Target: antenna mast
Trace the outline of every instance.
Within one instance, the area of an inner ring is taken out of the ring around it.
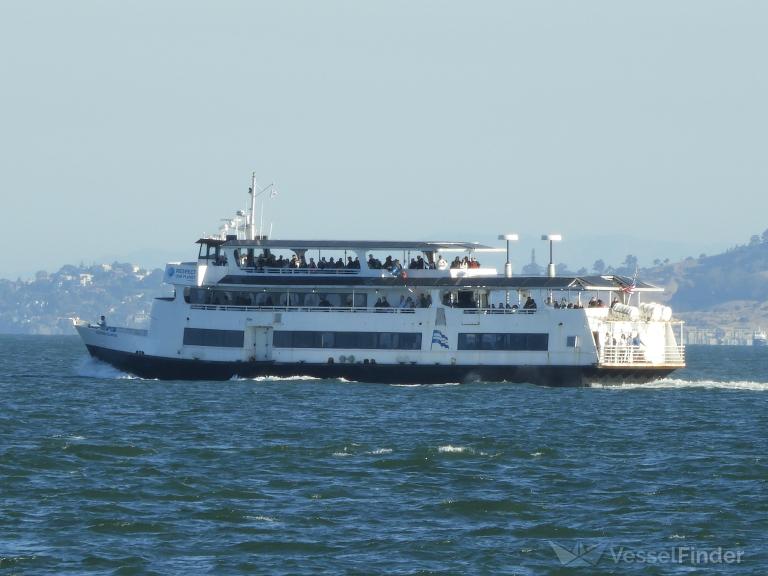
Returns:
[[[249,235],[251,240],[255,240],[256,238],[255,220],[256,204],[256,197],[257,193],[256,188],[256,177],[255,170],[252,174],[250,193],[251,193],[251,203],[250,218]]]

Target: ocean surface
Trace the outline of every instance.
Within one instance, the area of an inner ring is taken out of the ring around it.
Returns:
[[[486,383],[461,385],[397,386],[305,379],[264,379],[217,382],[167,382],[136,379],[90,359],[76,337],[0,337],[0,574],[768,574],[768,349],[745,347],[688,347],[688,368],[652,385],[572,389]]]

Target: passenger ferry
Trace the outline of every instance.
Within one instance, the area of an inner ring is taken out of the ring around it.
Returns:
[[[173,294],[154,300],[149,330],[112,326],[103,319],[97,325],[75,319],[75,327],[91,355],[129,373],[148,379],[215,379],[299,376],[388,383],[434,383],[479,381],[499,381],[578,386],[594,383],[649,382],[685,366],[682,322],[674,320],[670,309],[650,299],[663,289],[623,275],[556,276],[552,264],[547,276],[514,276],[508,261],[503,273],[477,263],[486,254],[505,250],[468,242],[275,240],[256,233],[253,208],[243,233],[200,238],[197,261],[167,264],[164,281],[174,289]]]

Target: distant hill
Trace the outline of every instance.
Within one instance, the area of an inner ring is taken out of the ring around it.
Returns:
[[[55,273],[38,272],[34,281],[15,280],[0,280],[0,333],[23,334],[74,334],[71,318],[76,317],[95,320],[102,314],[107,314],[113,323],[129,326],[142,326],[148,323],[152,300],[162,293],[162,269],[146,270],[132,264],[115,262],[111,264],[88,266],[65,265]]]
[[[665,287],[669,304],[676,310],[683,312],[706,309],[731,301],[768,301],[768,243],[760,242],[752,245],[736,247],[722,254],[692,258],[676,263],[643,270],[643,277]]]
[[[768,230],[760,237],[753,235],[747,245],[737,246],[721,254],[686,259],[680,262],[659,265],[641,270],[642,278],[665,288],[665,292],[660,299],[670,305],[677,316],[685,320],[691,328],[741,329],[750,330],[760,327],[768,327]]]

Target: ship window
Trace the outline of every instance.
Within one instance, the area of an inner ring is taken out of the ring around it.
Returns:
[[[301,348],[311,348],[318,347],[319,342],[316,337],[320,333],[307,331],[294,331],[292,337],[292,347]]]
[[[244,344],[244,332],[235,330],[222,330],[191,328],[184,328],[183,345],[222,347],[233,347],[242,348]]]
[[[323,348],[346,349],[373,349],[412,350],[421,348],[421,333],[401,333],[387,332],[383,333],[371,332],[354,332],[350,331],[340,332],[291,331],[273,331],[273,345],[277,348]]]
[[[334,348],[334,332],[321,332],[320,335],[320,347],[325,348]]]
[[[399,342],[399,346],[397,346],[397,349],[408,349],[417,350],[421,349],[421,333],[398,333]]]
[[[289,306],[303,306],[305,301],[305,293],[290,292],[289,295]]]
[[[190,292],[190,302],[193,304],[208,304],[210,301],[210,291],[202,288],[192,288]]]
[[[460,333],[458,340],[458,350],[491,350],[514,351],[544,351],[548,350],[548,334],[544,333]]]
[[[292,332],[284,331],[273,331],[273,346],[281,348],[288,348],[292,347]]]

